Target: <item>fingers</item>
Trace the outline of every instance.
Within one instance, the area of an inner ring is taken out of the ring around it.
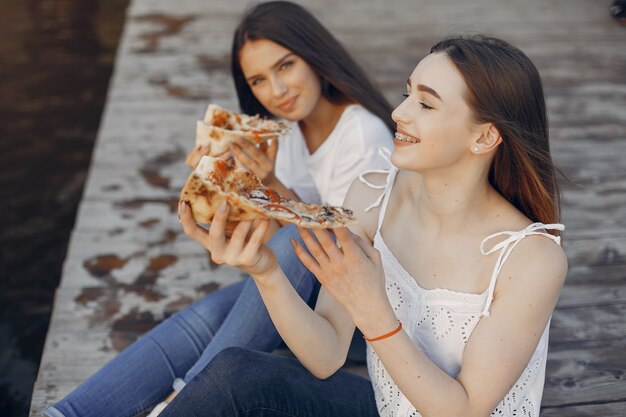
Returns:
[[[344,254],[343,253],[331,236],[331,232],[326,229],[311,229],[320,244],[321,248],[322,248],[328,257],[330,262],[337,259]]]
[[[306,250],[299,242],[294,239],[290,239],[293,249],[296,254],[305,267],[311,271],[317,278],[324,285],[324,276],[322,270],[317,262]]]
[[[354,241],[354,235],[347,227],[343,227],[332,229],[337,239],[337,246],[341,248],[343,252],[346,256],[354,256],[360,252],[360,251]]]
[[[278,149],[278,140],[275,138],[272,139],[268,141],[269,146],[268,147],[267,154],[272,161],[275,161]]]
[[[192,149],[187,156],[185,160],[185,165],[193,169],[197,166],[201,158],[206,155],[210,153],[210,145],[204,145],[202,146],[197,146]]]
[[[213,218],[208,234],[210,240],[213,245],[223,246],[225,242],[225,231],[228,215],[230,208],[227,202],[225,201],[220,204],[218,209]]]
[[[356,257],[364,255],[371,260],[379,259],[379,252],[374,248],[370,242],[356,234],[352,233],[349,229],[345,227],[333,229],[337,238],[338,244],[342,249],[344,254],[348,257]]]
[[[220,155],[219,158],[226,161],[231,161],[235,158],[234,157],[230,151],[227,151]]]
[[[213,217],[211,225],[208,231],[198,225],[193,218],[189,204],[182,201],[179,212],[180,218],[186,234],[203,245],[210,252],[212,261],[218,264],[226,264],[246,270],[245,268],[258,267],[259,261],[264,253],[261,247],[264,242],[264,238],[270,224],[270,220],[262,220],[255,228],[252,220],[236,222],[227,222],[229,207],[226,201],[222,203]],[[225,233],[229,229],[233,230],[230,239],[226,237]],[[269,265],[265,256],[266,261],[263,265]]]
[[[242,264],[241,259],[241,255],[245,245],[247,236],[252,226],[252,221],[241,221],[235,228],[230,239],[227,242],[223,261],[230,265],[239,267]]]
[[[351,233],[348,229],[348,233],[352,234],[352,239],[355,245],[359,247],[370,260],[380,262],[380,252],[375,248],[373,246],[370,242],[358,235]]]
[[[265,219],[258,223],[255,229],[251,235],[243,251],[242,256],[244,260],[253,258],[255,254],[257,254],[261,245],[264,241],[264,236],[270,224],[269,220]]]
[[[234,156],[239,165],[243,165],[247,169],[256,173],[258,170],[258,165],[257,160],[252,158],[245,152],[241,149],[243,148],[236,144],[231,144],[229,147],[230,151]]]
[[[185,234],[195,240],[201,243],[204,247],[208,249],[207,245],[208,233],[205,229],[199,226],[194,219],[192,215],[191,208],[187,202],[181,202],[179,213],[181,223],[183,227]]]
[[[316,238],[309,229],[304,229],[298,228],[298,232],[300,235],[305,245],[309,252],[317,262],[319,264],[323,266],[328,264],[329,260],[328,256]]]
[[[239,139],[237,142],[230,145],[230,150],[235,156],[239,164],[244,166],[253,172],[263,181],[274,169],[275,157],[275,153],[277,150],[277,144],[272,145],[271,154],[269,148],[266,152],[266,143],[263,143],[258,147],[254,144],[243,139]]]
[[[261,150],[254,144],[246,140],[242,139],[238,139],[234,145],[238,147],[244,151],[248,155],[253,159],[258,160],[266,154]]]
[[[225,227],[225,236],[229,239],[232,235],[234,231],[234,230],[239,223],[238,221],[227,221]]]

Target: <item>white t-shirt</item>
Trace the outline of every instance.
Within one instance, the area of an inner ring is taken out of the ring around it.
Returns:
[[[314,153],[310,155],[304,138],[297,122],[291,122],[291,135],[280,141],[276,160],[275,175],[286,187],[292,189],[303,202],[321,204],[341,205],[352,181],[365,171],[375,169],[388,169],[390,164],[377,153],[380,147],[390,148],[393,146],[391,133],[382,120],[359,105],[350,105],[345,109],[335,127],[328,137]]]

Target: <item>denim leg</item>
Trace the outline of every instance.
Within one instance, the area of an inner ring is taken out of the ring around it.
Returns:
[[[44,411],[44,415],[52,417],[105,416],[127,417],[149,408],[170,392],[173,380],[184,375],[185,381],[189,381],[208,364],[215,355],[226,347],[236,346],[263,351],[272,351],[280,345],[281,340],[269,316],[252,279],[248,279],[216,291],[182,310],[156,327],[120,354],[60,402]],[[289,242],[289,238],[300,240],[296,227],[290,225],[280,229],[268,244],[275,254],[282,269],[302,298],[313,307],[319,290],[319,284],[312,273],[299,261]],[[358,360],[363,358],[364,343],[361,337],[355,337],[348,358]],[[355,346],[357,355],[352,355]]]
[[[172,391],[172,384],[175,378],[183,376],[198,359],[211,340],[238,297],[246,283],[242,281],[213,292],[165,320],[126,349],[57,404],[44,410],[44,415],[52,417],[130,417],[152,406]]]
[[[297,360],[267,353],[251,351],[239,348],[228,348],[217,355],[211,363],[189,383],[185,387],[162,413],[160,417],[352,417],[378,417],[372,386],[369,380],[345,371],[340,370],[328,379],[320,380],[309,373]]]
[[[219,352],[228,347],[243,347],[248,349],[266,352],[270,352],[280,346],[282,340],[274,326],[257,288],[252,279],[248,278],[244,288],[225,320],[213,339],[200,358],[186,374],[184,379],[187,383],[204,368]],[[284,273],[303,300],[310,303],[315,300],[319,291],[320,285],[316,278],[301,262],[293,250],[289,239],[292,238],[302,242],[295,226],[287,225],[278,230],[268,244],[275,254],[281,268]]]

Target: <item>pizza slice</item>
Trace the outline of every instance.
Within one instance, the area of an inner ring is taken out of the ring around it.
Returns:
[[[258,115],[252,116],[231,112],[214,104],[210,104],[207,110],[203,121],[198,121],[196,128],[196,145],[202,146],[209,145],[210,147],[209,156],[218,156],[229,150],[229,144],[238,138],[242,138],[254,144],[258,144],[264,142],[269,139],[283,137],[289,130],[288,125],[281,121],[266,119],[262,118]]]
[[[226,200],[230,206],[228,221],[237,221],[270,218],[295,224],[302,227],[313,228],[332,228],[343,227],[356,221],[352,211],[345,208],[325,205],[308,204],[288,199],[262,184],[258,178],[252,173],[237,167],[227,161],[208,156],[204,156],[189,177],[181,192],[180,200],[189,203],[194,219],[201,223],[210,224],[221,203]]]

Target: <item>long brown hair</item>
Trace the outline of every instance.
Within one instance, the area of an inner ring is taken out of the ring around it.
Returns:
[[[467,86],[466,102],[472,110],[475,120],[480,123],[492,123],[498,130],[503,140],[496,153],[489,172],[489,180],[493,187],[533,222],[558,223],[560,216],[560,196],[555,169],[550,153],[546,108],[540,76],[535,66],[523,52],[502,40],[478,35],[445,39],[432,47],[431,52],[443,52],[450,58],[464,78]]]
[[[323,96],[331,102],[336,104],[354,102],[358,103],[382,120],[393,133],[395,125],[391,118],[392,108],[382,94],[377,90],[361,68],[325,27],[309,12],[301,6],[287,1],[271,1],[256,5],[243,17],[234,34],[231,55],[231,70],[237,93],[241,110],[249,114],[260,114],[267,117],[273,117],[254,96],[246,81],[239,62],[239,53],[245,42],[250,40],[267,39],[288,49],[305,60],[321,78]]]

